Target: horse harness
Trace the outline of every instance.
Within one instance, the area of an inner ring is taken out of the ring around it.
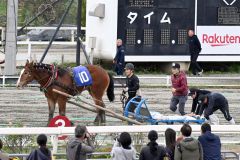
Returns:
[[[50,64],[51,70],[51,74],[52,74],[47,81],[46,84],[44,84],[41,88],[40,86],[40,91],[44,92],[46,93],[48,88],[53,85],[55,85],[65,90],[70,94],[73,96],[77,95],[78,93],[77,89],[75,87],[73,88],[66,85],[58,81],[57,80],[59,75],[58,74],[58,67],[56,67],[56,66],[52,64],[51,66]]]

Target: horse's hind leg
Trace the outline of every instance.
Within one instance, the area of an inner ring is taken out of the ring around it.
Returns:
[[[48,102],[49,111],[49,115],[48,124],[47,124],[48,126],[50,122],[53,117],[55,109],[56,103],[53,99],[48,98],[47,100]]]
[[[100,124],[105,124],[106,122],[105,113],[106,112],[100,109],[97,109],[97,115],[94,122]],[[95,104],[102,107],[106,107],[105,106],[102,99],[94,99]]]

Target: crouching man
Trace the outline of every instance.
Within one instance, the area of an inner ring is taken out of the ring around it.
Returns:
[[[218,93],[209,93],[211,94],[204,95],[200,95],[198,99],[201,104],[200,114],[201,116],[204,110],[204,117],[211,122],[211,119],[209,118],[215,111],[219,110],[223,113],[226,120],[229,121],[230,124],[235,124],[235,123],[234,119],[230,116],[229,109],[228,101],[227,100],[222,94]]]

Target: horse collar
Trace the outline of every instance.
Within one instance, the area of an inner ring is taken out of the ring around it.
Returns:
[[[47,92],[47,88],[51,86],[53,83],[56,78],[57,80],[58,75],[57,68],[56,66],[52,64],[51,66],[52,76],[51,75],[45,85],[42,86],[44,87],[40,87],[40,90],[44,92]]]

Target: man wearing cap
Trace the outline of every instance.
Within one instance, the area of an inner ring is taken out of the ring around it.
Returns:
[[[199,113],[201,115],[203,112],[204,110],[204,116],[206,119],[211,121],[210,117],[213,113],[219,109],[223,113],[226,120],[229,121],[230,124],[235,124],[235,123],[234,119],[230,116],[228,102],[227,100],[222,94],[218,93],[209,93],[211,94],[204,95],[200,95],[198,99],[202,106]]]
[[[118,76],[119,75],[123,75],[124,68],[125,58],[125,50],[123,44],[122,46],[122,41],[121,39],[117,39],[117,52],[115,57],[113,61],[113,62],[115,65],[115,70]]]
[[[67,159],[70,160],[86,160],[86,156],[89,152],[90,153],[94,152],[95,149],[91,140],[90,139],[90,135],[87,130],[86,126],[83,126],[77,125],[75,129],[75,137],[69,140],[66,151],[67,151]],[[87,143],[84,143],[85,142]]]
[[[179,109],[178,109],[181,115],[185,115],[186,114],[184,111],[185,104],[187,100],[188,91],[187,80],[185,73],[182,71],[180,71],[180,64],[176,63],[173,63],[172,66],[172,74],[171,78],[172,86],[172,92],[173,96],[172,96],[170,105],[170,109],[174,112],[177,110],[177,106],[179,103]]]
[[[134,65],[131,63],[127,63],[125,67],[126,81],[126,88],[123,90],[128,93],[128,98],[126,102],[126,104],[134,97],[136,96],[138,91],[139,91],[140,85],[139,86],[139,81],[138,77],[134,74]],[[135,109],[133,105],[131,105],[129,109],[130,112],[134,112],[134,108]]]
[[[201,106],[199,103],[198,99],[199,97],[199,95],[205,95],[211,93],[210,91],[206,90],[202,90],[195,88],[191,88],[190,87],[188,96],[191,96],[193,100],[192,102],[192,106],[191,113],[194,115],[199,115],[199,113]]]

